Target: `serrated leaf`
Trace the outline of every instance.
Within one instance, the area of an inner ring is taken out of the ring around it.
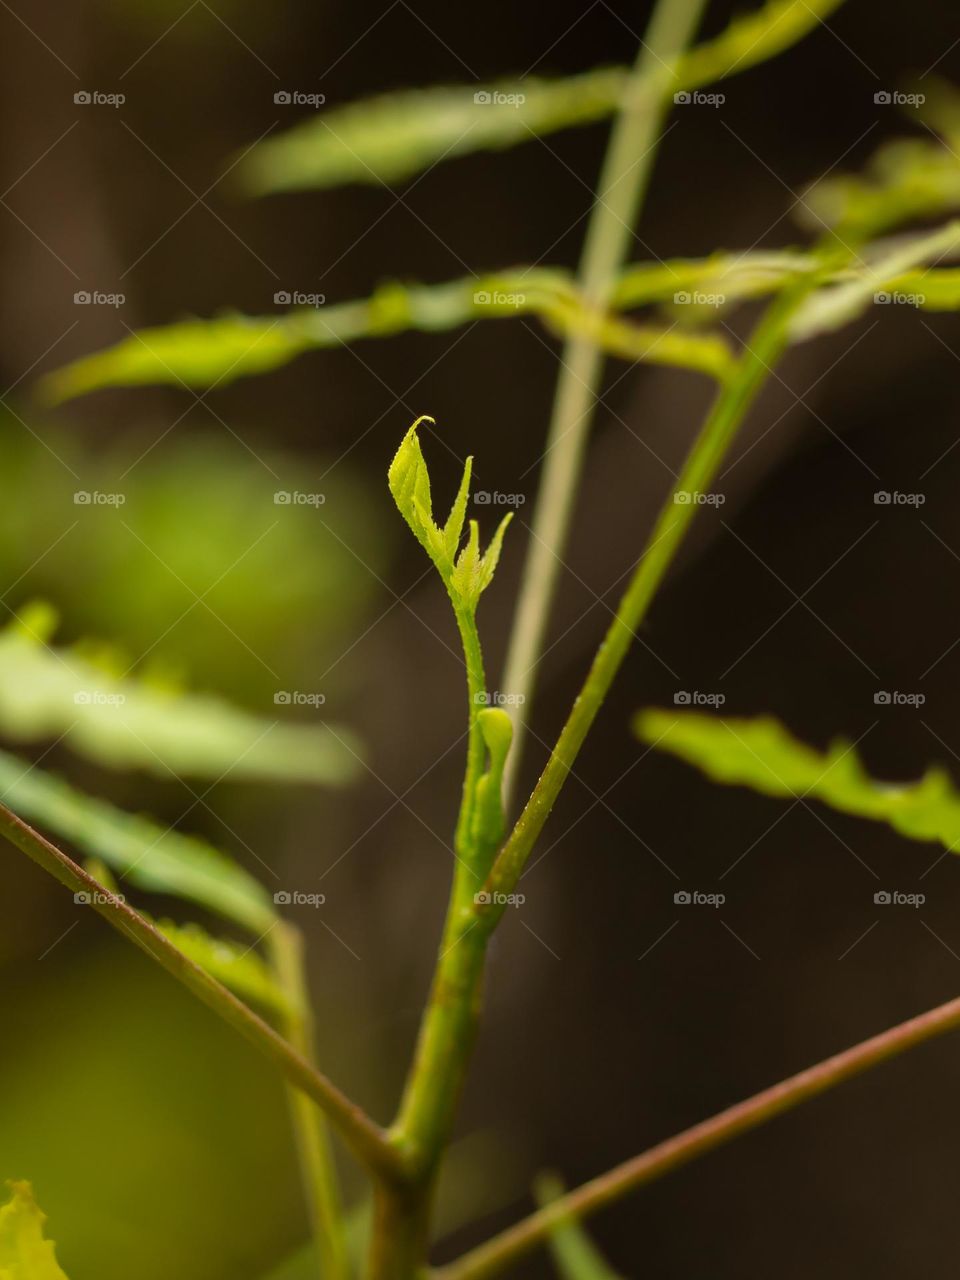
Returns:
[[[169,920],[154,921],[159,930],[185,955],[243,999],[279,1015],[288,1015],[291,1011],[290,1000],[259,953],[249,945],[241,946],[230,940],[213,937],[196,923],[178,924]]]
[[[484,556],[480,555],[478,523],[471,519],[467,543],[458,554],[469,493],[472,458],[467,459],[454,503],[442,530],[434,520],[428,469],[419,443],[418,430],[423,422],[434,423],[432,418],[421,416],[408,429],[388,469],[389,488],[399,511],[439,572],[455,606],[473,616],[481,594],[490,583],[499,557],[504,531],[511,517],[506,516],[497,530]]]
[[[631,74],[623,67],[594,70],[564,79],[548,80],[527,76],[486,85],[444,86],[396,92],[325,111],[251,148],[238,168],[241,183],[249,194],[335,187],[350,183],[395,184],[437,163],[480,151],[508,148],[566,128],[587,125],[616,112]],[[720,35],[684,55],[674,69],[657,68],[652,87],[661,95],[700,87],[743,71],[787,49],[820,23],[842,0],[771,0],[756,11],[735,19]]]
[[[30,1183],[23,1181],[12,1181],[7,1183],[9,1198],[0,1209],[0,1280],[68,1280],[57,1262],[54,1243],[44,1237],[45,1216],[38,1207]]]
[[[555,1225],[548,1236],[548,1245],[559,1277],[563,1280],[621,1280],[608,1264],[590,1237],[585,1227],[574,1216],[568,1216]],[[534,1188],[537,1201],[542,1206],[547,1206],[563,1195],[565,1190],[563,1183],[552,1175],[544,1174],[537,1179]]]
[[[542,134],[604,118],[617,108],[628,74],[623,68],[611,68],[554,81],[525,77],[521,81],[501,80],[487,86],[467,85],[442,86],[391,93],[320,113],[253,147],[238,167],[239,179],[248,194],[333,187],[351,183],[392,184],[414,175],[435,162],[483,150],[508,148]]]
[[[911,839],[940,843],[951,852],[960,848],[960,795],[945,770],[931,767],[919,781],[898,786],[873,780],[864,769],[853,747],[838,740],[824,753],[801,743],[772,717],[727,720],[700,714],[651,710],[638,714],[634,728],[641,739],[694,765],[718,783],[747,786],[766,795],[792,798],[807,796],[842,812],[882,822]]]
[[[269,929],[277,916],[270,896],[259,882],[219,850],[200,839],[163,826],[147,817],[126,813],[103,800],[89,796],[60,779],[11,754],[0,752],[0,799],[23,818],[71,844],[85,854],[102,860],[128,884],[153,892],[182,898],[236,923],[259,937]]]
[[[239,378],[258,375],[286,365],[306,351],[341,347],[357,341],[406,331],[443,332],[478,320],[511,319],[536,314],[553,332],[589,335],[610,354],[629,359],[714,374],[730,355],[719,335],[679,335],[662,326],[613,325],[613,318],[590,311],[576,292],[569,272],[519,267],[506,272],[465,278],[434,285],[384,285],[367,299],[311,309],[297,309],[278,316],[226,316],[191,320],[138,331],[115,345],[79,359],[43,377],[37,387],[41,401],[54,405],[102,388],[119,386],[168,385],[194,390],[224,387]],[[668,291],[661,276],[647,288],[646,263],[625,272],[624,306],[631,306],[671,296],[682,286],[675,281]],[[687,264],[684,280],[697,281],[695,264]],[[736,269],[729,263],[729,280],[736,280]],[[744,259],[744,273],[749,270],[749,254]]]
[[[26,743],[55,737],[77,752],[113,769],[139,768],[165,778],[180,776],[287,780],[340,785],[350,780],[358,770],[359,748],[351,732],[331,726],[300,726],[253,715],[211,695],[181,693],[116,673],[86,656],[80,648],[52,648],[47,642],[49,632],[37,629],[35,612],[0,631],[0,733]]]

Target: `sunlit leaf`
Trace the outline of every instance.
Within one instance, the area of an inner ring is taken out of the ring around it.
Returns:
[[[439,572],[455,606],[473,616],[482,593],[491,582],[499,557],[504,533],[513,513],[508,513],[500,523],[485,553],[481,554],[479,547],[479,528],[476,521],[470,520],[467,542],[458,553],[462,536],[473,459],[467,458],[458,492],[447,521],[442,529],[435,523],[428,469],[421,449],[418,432],[422,422],[433,423],[433,419],[425,416],[416,420],[406,433],[388,471],[389,488],[399,511]]]
[[[139,331],[109,348],[81,358],[46,376],[38,386],[40,397],[51,405],[104,387],[165,384],[196,390],[227,385],[238,378],[257,375],[285,365],[308,350],[342,347],[357,340],[382,337],[408,330],[437,333],[475,321],[537,315],[555,332],[589,334],[606,350],[627,359],[700,370],[714,376],[725,364],[727,349],[718,336],[674,334],[663,326],[617,326],[613,319],[589,311],[579,298],[567,272],[522,267],[495,274],[465,278],[435,285],[385,285],[369,299],[260,317],[228,316],[191,320]],[[680,286],[665,289],[662,277],[655,282],[638,279],[633,268],[631,283],[623,288],[624,307],[672,296]],[[684,281],[697,280],[696,264],[689,264]],[[752,278],[743,295],[761,291]],[[737,268],[730,266],[731,297]],[[744,274],[754,270],[745,256]]]
[[[45,1216],[38,1207],[29,1182],[13,1181],[7,1184],[10,1197],[0,1209],[0,1280],[68,1280],[56,1259],[54,1244],[45,1238],[43,1231]]]
[[[221,852],[201,839],[176,832],[144,816],[125,813],[107,802],[78,791],[60,779],[11,754],[0,752],[0,801],[47,832],[66,841],[85,854],[102,860],[128,884],[144,890],[182,898],[232,921],[258,936],[269,929],[276,916],[271,897],[258,881]]]
[[[883,822],[911,839],[940,843],[951,852],[960,846],[960,795],[945,770],[931,767],[918,782],[900,785],[877,782],[866,773],[853,747],[839,740],[823,753],[800,742],[772,718],[728,720],[700,714],[650,710],[638,714],[634,726],[639,738],[700,768],[715,782],[747,786],[764,794],[789,798],[810,797],[845,813]]]
[[[568,1216],[553,1227],[548,1237],[548,1243],[558,1276],[563,1280],[621,1280],[605,1260],[591,1239],[585,1226],[572,1216]],[[555,1176],[543,1174],[536,1181],[534,1190],[539,1204],[546,1207],[565,1193],[564,1184]]]
[[[74,750],[112,768],[139,768],[163,777],[179,776],[251,778],[343,784],[357,774],[359,749],[349,731],[326,725],[294,725],[254,716],[211,695],[181,693],[119,673],[75,648],[50,647],[51,621],[49,610],[31,608],[0,632],[0,733],[19,741],[60,740]]]

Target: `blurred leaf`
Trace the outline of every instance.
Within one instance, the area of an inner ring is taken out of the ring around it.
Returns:
[[[37,1205],[30,1184],[21,1180],[7,1183],[11,1198],[0,1209],[0,1280],[68,1280],[56,1260],[54,1244],[43,1237],[45,1217]]]
[[[550,81],[534,78],[498,81],[488,86],[467,85],[445,86],[391,93],[317,114],[282,134],[255,145],[238,167],[239,179],[248,194],[331,187],[352,183],[391,184],[411,176],[442,160],[483,150],[507,148],[546,133],[599,120],[615,111],[628,75],[623,68],[598,69],[563,80]]]
[[[679,89],[695,89],[740,73],[783,52],[825,22],[826,18],[841,6],[844,0],[769,0],[754,12],[738,16],[717,37],[694,48],[681,58],[676,75]]]
[[[33,606],[0,632],[0,732],[22,742],[56,737],[77,752],[111,768],[140,768],[161,776],[232,777],[343,784],[355,776],[359,763],[358,747],[350,732],[330,726],[279,725],[236,708],[214,696],[174,692],[118,672],[83,655],[77,648],[51,648],[47,642],[56,620],[47,606]]]
[[[285,1015],[290,1012],[290,1001],[258,952],[250,945],[239,945],[232,941],[212,936],[196,923],[178,924],[168,920],[155,921],[158,929],[185,955],[242,998],[276,1014]]]
[[[699,714],[648,710],[637,715],[634,726],[639,738],[700,768],[709,777],[719,783],[744,785],[766,795],[793,798],[809,796],[841,812],[882,822],[911,839],[940,843],[951,852],[960,844],[960,795],[946,771],[931,767],[919,782],[903,785],[884,784],[868,777],[851,745],[838,740],[824,754],[800,742],[772,718],[726,720]]]
[[[620,1280],[593,1243],[585,1227],[575,1217],[569,1216],[552,1229],[548,1237],[548,1243],[558,1275],[564,1280]],[[534,1189],[537,1201],[542,1206],[548,1205],[563,1195],[566,1190],[561,1180],[552,1175],[544,1174],[537,1179]]]
[[[771,252],[716,253],[705,259],[672,259],[662,262],[645,262],[630,265],[623,270],[612,292],[610,304],[616,312],[656,302],[676,302],[678,294],[701,293],[721,298],[719,305],[743,299],[764,296],[784,286],[796,277],[818,269],[822,265],[816,254],[791,251]]]
[[[727,348],[720,337],[675,334],[660,326],[632,327],[586,309],[566,272],[522,267],[494,274],[468,277],[436,285],[384,285],[369,299],[263,317],[222,316],[208,320],[196,319],[139,331],[111,347],[75,361],[43,377],[37,390],[45,402],[55,404],[104,387],[164,384],[196,389],[224,386],[241,377],[256,375],[288,363],[307,350],[341,347],[362,338],[375,338],[410,330],[429,332],[449,330],[480,319],[504,319],[529,314],[540,316],[555,332],[589,334],[612,354],[629,359],[698,370],[716,376],[725,364]],[[641,280],[637,273],[646,269],[658,273],[671,268],[631,268],[623,292],[624,306],[675,295],[678,286],[666,289],[663,278]],[[748,255],[744,255],[744,272],[753,272],[745,295],[761,291]],[[686,281],[696,281],[696,264],[687,264]],[[728,277],[733,290],[737,269],[731,264]],[[769,288],[785,278],[774,272]]]
[[[445,86],[392,93],[323,112],[251,148],[238,168],[241,182],[249,194],[332,187],[350,183],[395,184],[444,160],[483,150],[504,149],[562,129],[591,123],[616,112],[629,74],[624,68],[607,68],[552,81],[526,77],[498,81],[488,86]],[[840,5],[841,0],[773,0],[754,13],[736,19],[720,36],[683,56],[674,72],[665,67],[650,87],[657,96],[700,87],[768,59],[795,43]]]
[[[878,293],[883,293],[889,284],[907,270],[931,258],[954,254],[960,244],[960,221],[898,243],[896,247],[878,260],[871,262],[849,282],[829,286],[811,294],[795,315],[790,327],[791,340],[797,342],[838,329],[855,320],[873,304]]]
[[[184,835],[143,816],[129,814],[100,799],[86,795],[59,779],[9,753],[0,752],[0,798],[20,816],[62,839],[89,856],[101,859],[128,883],[150,892],[176,896],[216,913],[259,936],[268,930],[276,917],[270,896],[260,883],[220,851],[196,837]]]
[[[405,435],[389,467],[388,480],[390,491],[401,514],[437,569],[457,610],[462,610],[472,617],[476,610],[481,594],[490,584],[498,562],[504,533],[512,517],[510,512],[501,520],[485,552],[479,551],[479,525],[471,519],[467,543],[460,550],[472,469],[472,457],[466,460],[460,485],[448,519],[442,529],[434,521],[429,474],[419,441],[418,430],[422,421],[433,423],[434,419],[424,416],[415,421]]]
[[[822,231],[824,227],[834,228],[843,241],[861,242],[916,220],[943,216],[960,208],[960,159],[937,142],[930,140],[900,140],[884,144],[875,154],[862,174],[826,178],[809,188],[797,208],[802,224],[815,231]]]

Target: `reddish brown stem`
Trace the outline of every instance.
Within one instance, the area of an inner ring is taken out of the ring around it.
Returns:
[[[575,1189],[436,1273],[437,1280],[479,1280],[502,1272],[545,1241],[555,1225],[571,1218],[582,1218],[722,1144],[879,1063],[933,1037],[960,1026],[960,997],[889,1029],[776,1084],[665,1141]]]

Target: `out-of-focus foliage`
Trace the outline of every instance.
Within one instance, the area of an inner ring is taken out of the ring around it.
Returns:
[[[183,834],[143,816],[125,813],[105,801],[92,797],[15,756],[0,751],[0,796],[18,815],[71,844],[85,854],[101,859],[126,882],[147,891],[179,897],[225,918],[259,936],[269,929],[275,918],[272,899],[260,883],[220,851],[199,838]]]
[[[960,243],[960,222],[954,222],[929,234],[912,237],[897,243],[855,275],[852,280],[814,292],[796,314],[791,325],[791,336],[794,341],[802,341],[822,333],[840,329],[862,315],[888,287],[908,270],[927,260],[955,254]],[[917,296],[923,296],[922,278],[917,285]]]
[[[912,840],[938,842],[951,852],[960,848],[960,795],[945,770],[931,767],[918,782],[898,786],[877,782],[866,773],[852,745],[837,740],[826,752],[820,752],[798,741],[773,718],[729,720],[698,714],[648,710],[636,717],[635,728],[639,738],[700,768],[717,783],[744,785],[769,796],[815,799],[839,811],[885,823]]]
[[[511,147],[540,136],[607,117],[619,107],[628,78],[627,69],[610,67],[551,82],[527,76],[486,85],[445,86],[393,93],[324,112],[249,150],[239,167],[240,180],[249,194],[341,186],[347,183],[396,183],[443,161],[478,151]],[[799,40],[839,4],[839,0],[771,0],[755,12],[737,18],[724,33],[683,56],[675,69],[660,67],[648,91],[659,96],[699,88],[774,56]]]
[[[671,332],[663,325],[631,329],[623,323],[615,330],[608,321],[585,308],[567,272],[537,268],[516,268],[509,271],[469,277],[435,285],[384,284],[370,299],[314,308],[300,308],[276,316],[245,317],[229,314],[207,320],[195,319],[142,330],[111,347],[78,360],[48,375],[39,386],[42,398],[54,404],[106,387],[165,384],[203,390],[284,365],[307,350],[339,347],[360,339],[384,337],[407,330],[433,332],[455,328],[479,319],[503,319],[527,314],[538,315],[551,329],[563,333],[589,333],[611,353],[628,359],[697,370],[713,376],[724,369],[725,344],[720,337]],[[634,284],[635,296],[643,287]]]
[[[548,1241],[557,1273],[561,1280],[622,1280],[608,1264],[591,1239],[584,1225],[571,1216],[559,1222],[550,1233]],[[539,1177],[535,1185],[535,1193],[540,1206],[548,1205],[565,1193],[565,1187],[561,1180],[552,1175],[544,1174]]]
[[[347,665],[324,677],[359,630],[380,586],[394,528],[383,505],[345,460],[298,456],[256,446],[256,453],[215,422],[184,423],[158,441],[155,433],[93,452],[75,432],[54,431],[47,422],[27,420],[35,435],[14,417],[0,412],[0,465],[5,479],[0,516],[0,567],[8,608],[34,596],[55,600],[68,635],[108,637],[131,655],[200,687],[214,688],[273,718],[277,689],[324,691],[327,711],[334,713]],[[122,495],[122,506],[76,503],[76,492]],[[320,506],[294,500],[300,495],[320,495]]]
[[[913,108],[929,131],[924,138],[899,139],[883,144],[872,157],[862,174],[830,176],[812,186],[805,194],[797,212],[802,222],[816,232],[826,226],[834,228],[842,241],[863,242],[912,221],[941,217],[960,208],[960,95],[955,87],[942,80],[924,82],[923,91]]]
[[[22,1181],[8,1182],[9,1199],[0,1209],[0,1280],[68,1280],[57,1262],[53,1243],[44,1237],[45,1215],[40,1211],[29,1183]]]
[[[26,1177],[37,1187],[57,1241],[59,1259],[71,1280],[126,1280],[223,1280],[223,1275],[253,1276],[307,1229],[282,1090],[270,1068],[238,1044],[235,1035],[124,942],[106,937],[90,909],[67,902],[64,917],[35,921],[34,944],[26,954],[7,957],[21,977],[5,984],[0,1000],[5,1035],[16,1036],[16,1049],[0,1059],[0,1177]],[[63,941],[57,939],[74,920],[77,925]],[[269,1195],[264,1189],[263,1170],[269,1170]]]
[[[555,82],[526,76],[522,81],[498,81],[488,86],[464,85],[438,87],[388,94],[318,114],[277,137],[254,147],[239,166],[240,181],[248,194],[340,186],[349,183],[390,184],[411,176],[440,161],[482,150],[508,148],[541,135],[609,116],[618,105],[628,73],[621,68],[595,70]]]
[[[53,648],[50,644],[57,617],[47,605],[32,605],[0,633],[0,731],[19,742],[57,738],[76,751],[112,768],[140,768],[162,777],[183,776],[251,778],[343,784],[356,775],[360,751],[350,731],[324,724],[317,726],[284,724],[251,715],[214,696],[186,693],[128,675],[117,654],[101,650],[94,657],[79,648]]]

